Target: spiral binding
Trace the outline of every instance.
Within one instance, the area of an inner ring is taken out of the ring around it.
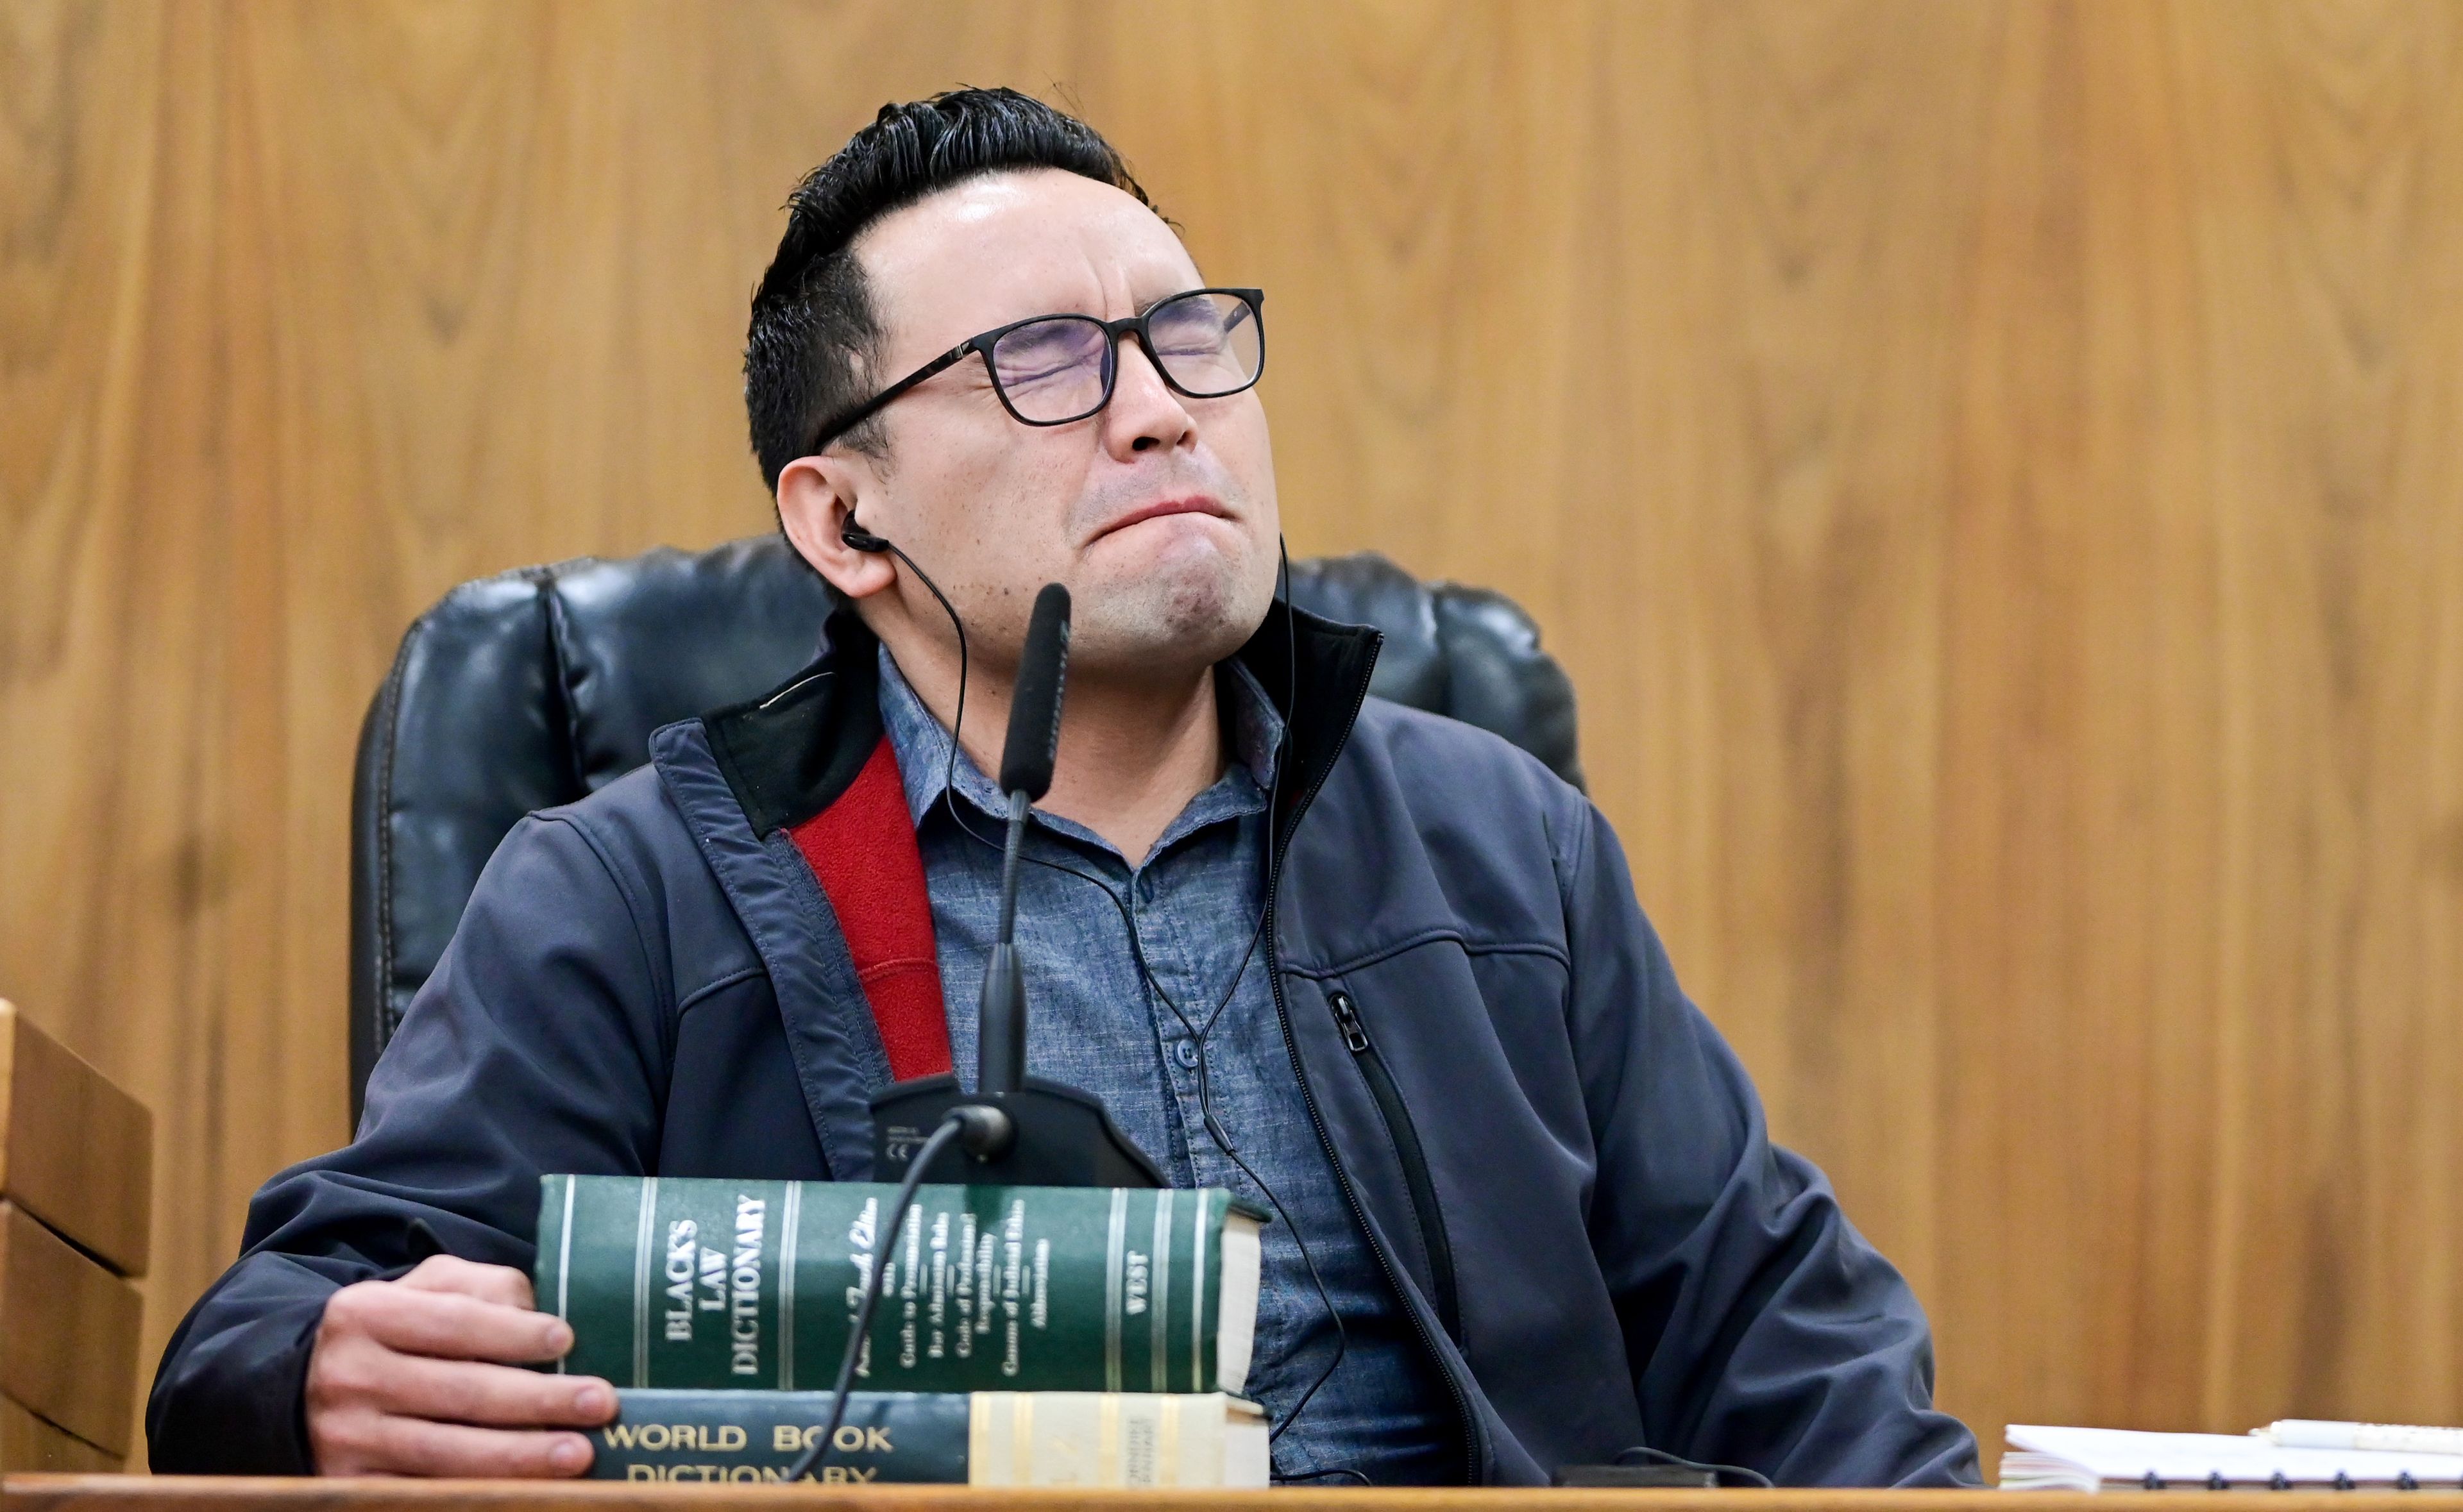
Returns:
[[[2424,1489],[2423,1483],[2408,1469],[2399,1473],[2390,1489],[2402,1492],[2416,1492]],[[2209,1491],[2229,1491],[2235,1487],[2219,1470],[2211,1470],[2203,1484]],[[2169,1489],[2169,1482],[2151,1467],[2144,1475],[2140,1483],[2142,1490],[2162,1491]],[[2302,1489],[2278,1469],[2270,1479],[2265,1489],[2280,1492]],[[2344,1471],[2339,1470],[2330,1489],[2341,1492],[2356,1491],[2362,1488]],[[2463,1490],[2463,1478],[2457,1478],[2456,1489]],[[2445,1489],[2441,1481],[2436,1488]]]

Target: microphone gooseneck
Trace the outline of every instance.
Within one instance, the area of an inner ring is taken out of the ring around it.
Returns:
[[[939,1158],[942,1181],[1158,1187],[1167,1184],[1161,1171],[1113,1122],[1097,1098],[1039,1078],[998,1099],[965,1093],[952,1074],[945,1073],[894,1086],[874,1098],[876,1178],[915,1177]],[[1180,1023],[1196,1048],[1199,1093],[1207,1134],[1258,1192],[1288,1230],[1312,1287],[1331,1321],[1335,1343],[1331,1354],[1269,1433],[1279,1440],[1347,1356],[1348,1332],[1307,1241],[1271,1183],[1242,1156],[1213,1111],[1207,1042],[1269,931],[1280,880],[1278,832],[1286,817],[1283,776],[1293,760],[1298,714],[1296,611],[1289,551],[1279,550],[1277,601],[1284,619],[1284,724],[1267,797],[1266,898],[1237,966],[1210,1009],[1185,1010],[1147,965],[1136,916],[1119,893],[1097,875],[1063,862],[1023,853],[1019,847],[1031,801],[1011,797],[1009,844],[997,843],[970,825],[960,805],[949,810],[956,826],[970,840],[1002,853],[1004,914],[997,939],[1011,939],[1018,866],[1031,864],[1073,878],[1098,892],[1118,913],[1140,978]],[[962,730],[968,685],[969,637],[955,607],[921,565],[891,541],[854,530],[847,546],[891,552],[921,582],[949,620],[960,660],[955,729]],[[945,1154],[949,1146],[930,1139],[946,1119],[959,1122],[955,1143],[969,1158],[954,1167]],[[954,731],[945,757],[944,787],[952,787],[961,744]],[[1058,675],[1053,679],[1050,748],[1057,750]],[[876,1265],[867,1291],[879,1288],[887,1269]],[[1017,1043],[1022,1066],[1023,1019],[1021,988]]]
[[[1021,844],[1033,796],[1048,789],[1051,759],[1057,750],[1059,694],[1065,669],[1065,593],[1047,589],[1027,637],[1034,650],[1021,658],[1024,714],[1014,713],[1009,775],[1018,786],[1004,800],[1012,823],[1009,846],[986,837],[966,821],[963,804],[950,804],[950,817],[965,835],[1004,854],[1007,920],[987,960],[985,995],[979,1002],[979,1084],[970,1093],[950,1071],[897,1083],[873,1097],[875,1172],[885,1179],[910,1170],[935,1126],[952,1112],[966,1120],[957,1143],[967,1159],[941,1158],[941,1179],[971,1183],[1161,1187],[1166,1180],[1152,1159],[1120,1130],[1100,1099],[1079,1089],[1024,1074],[1026,1014],[1014,940],[1018,866],[1045,866],[1092,881],[1076,869],[1025,853]],[[884,539],[880,543],[911,572],[949,618],[959,656],[958,711],[945,756],[944,786],[953,787],[967,699],[968,635],[954,605],[908,553]]]
[[[995,942],[999,947],[1008,948],[1014,941],[1016,898],[1026,820],[1032,804],[1027,792],[1021,788],[1008,794],[1008,810],[1004,841]]]
[[[1038,592],[1024,645],[1001,762],[1000,785],[1008,799],[997,933],[987,960],[979,996],[978,1094],[994,1097],[1016,1092],[1024,1085],[1028,1015],[1020,967],[1014,945],[1019,862],[1030,805],[1049,790],[1055,767],[1069,640],[1071,602],[1067,588],[1053,582]]]

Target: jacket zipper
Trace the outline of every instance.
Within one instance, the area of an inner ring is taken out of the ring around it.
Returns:
[[[1456,1278],[1452,1256],[1422,1143],[1398,1087],[1369,1037],[1351,992],[1339,987],[1329,994],[1329,1004],[1345,1044],[1357,1061],[1394,1142],[1426,1244],[1432,1277],[1434,1305],[1447,1332],[1461,1344]]]
[[[1330,761],[1304,791],[1282,831],[1284,838],[1275,845],[1265,913],[1264,932],[1269,982],[1278,1022],[1310,1120],[1354,1218],[1398,1301],[1404,1294],[1404,1282],[1391,1256],[1377,1242],[1362,1203],[1334,1144],[1297,1046],[1281,979],[1276,922],[1283,852],[1297,824],[1322,787],[1334,765]],[[1481,1458],[1478,1425],[1463,1388],[1444,1364],[1437,1339],[1421,1316],[1406,1305],[1403,1309],[1448,1391],[1456,1413],[1464,1453],[1464,1482],[1475,1483]],[[1341,727],[1347,735],[1367,697],[1367,680],[1362,678],[1354,695],[1349,713]]]

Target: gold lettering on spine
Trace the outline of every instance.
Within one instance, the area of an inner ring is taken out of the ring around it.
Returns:
[[[734,1242],[728,1275],[730,1371],[736,1375],[761,1374],[759,1360],[764,1257],[769,1200],[739,1192],[735,1201]]]

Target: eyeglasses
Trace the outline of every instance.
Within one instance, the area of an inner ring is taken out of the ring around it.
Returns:
[[[1033,317],[970,337],[817,430],[809,451],[817,452],[908,391],[976,352],[982,354],[997,398],[1015,420],[1031,426],[1059,426],[1091,417],[1110,403],[1118,376],[1117,342],[1131,334],[1171,390],[1197,399],[1231,397],[1256,384],[1263,365],[1262,290],[1199,289],[1160,300],[1141,314],[1109,321],[1087,315],[1060,314]]]

